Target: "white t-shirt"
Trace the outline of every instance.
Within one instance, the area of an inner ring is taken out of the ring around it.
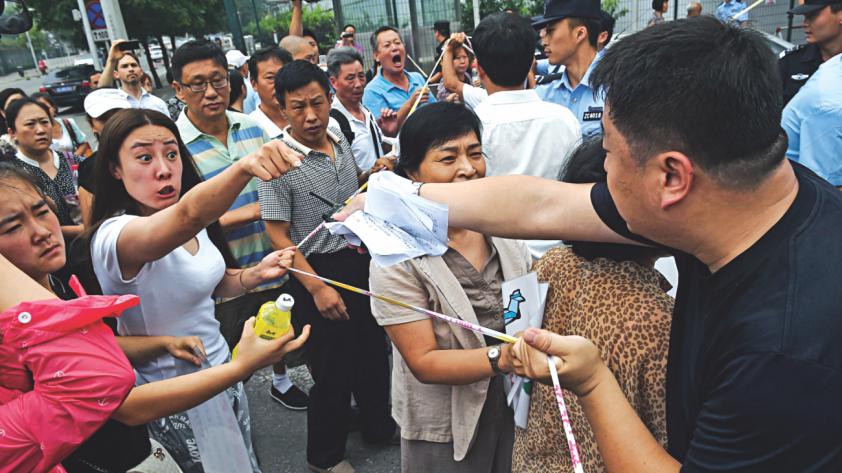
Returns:
[[[380,157],[384,155],[381,143],[378,138],[382,138],[382,133],[372,113],[363,107],[362,108],[365,120],[361,121],[348,111],[335,95],[332,104],[332,108],[340,111],[347,119],[354,134],[354,139],[351,146],[354,157],[359,169],[363,171],[368,171],[373,167],[377,159],[378,155],[373,146],[377,145]],[[378,136],[373,139],[371,128],[374,127]]]
[[[579,123],[571,111],[566,107],[553,103],[542,101],[533,89],[513,91],[501,91],[488,96],[475,110],[483,125],[482,142],[487,164],[486,176],[519,175],[529,175],[555,180],[568,155],[580,143],[581,135]],[[532,240],[526,242],[535,258],[561,242]]]
[[[198,336],[202,339],[210,364],[214,366],[227,362],[230,350],[220,332],[218,321],[214,317],[214,303],[212,293],[223,277],[226,266],[221,254],[213,244],[204,229],[197,236],[199,248],[196,254],[192,255],[181,246],[162,258],[144,265],[136,276],[130,279],[124,279],[119,268],[117,249],[117,240],[124,227],[137,216],[124,215],[106,220],[96,232],[91,243],[91,253],[94,270],[105,295],[135,294],[140,297],[140,305],[125,311],[118,319],[118,330],[121,335],[134,336]],[[167,354],[135,367],[138,385],[176,376],[173,358]]]
[[[158,111],[168,117],[170,116],[167,104],[160,98],[142,89],[140,100],[136,99],[135,97],[120,89],[125,95],[132,107],[135,108],[149,109]]]
[[[283,135],[283,130],[274,123],[258,106],[255,110],[248,114],[248,116],[255,120],[258,124],[266,133],[269,137],[273,139]]]
[[[475,110],[479,104],[485,100],[489,96],[486,90],[482,88],[467,84],[463,84],[462,93],[462,99],[464,104],[470,109]]]

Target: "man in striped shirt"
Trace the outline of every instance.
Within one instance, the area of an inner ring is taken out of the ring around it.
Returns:
[[[176,121],[181,136],[191,153],[198,169],[205,179],[209,179],[269,141],[269,137],[255,121],[244,114],[228,111],[230,92],[226,59],[223,52],[215,43],[205,40],[195,40],[186,43],[177,49],[172,59],[174,85],[178,97],[186,106]],[[241,191],[231,208],[220,220],[231,250],[239,265],[244,268],[255,265],[273,250],[259,210],[257,178]],[[276,299],[280,294],[285,279],[256,288],[239,298],[217,302],[216,317],[220,323],[220,328],[231,348],[238,341],[245,320],[256,314],[261,304]],[[279,363],[275,368],[270,396],[288,408],[298,410],[307,409],[308,397],[290,382],[283,364]]]

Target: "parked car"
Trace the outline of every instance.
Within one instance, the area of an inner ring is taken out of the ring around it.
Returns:
[[[163,57],[162,48],[158,45],[154,44],[150,44],[149,47],[150,56],[153,61],[162,61]]]
[[[51,71],[44,79],[44,84],[39,91],[48,93],[60,108],[68,106],[77,107],[81,107],[83,103],[85,96],[92,90],[89,78],[94,71],[94,66],[85,64],[86,65],[77,65]]]
[[[754,31],[760,34],[764,41],[776,56],[782,52],[794,47],[795,45],[777,36],[773,35],[761,30],[755,29]],[[609,47],[613,44],[632,33],[619,33],[614,35],[610,44]]]

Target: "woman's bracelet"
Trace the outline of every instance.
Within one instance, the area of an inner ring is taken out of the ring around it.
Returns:
[[[245,284],[243,280],[243,276],[247,269],[244,269],[240,271],[238,276],[238,280],[241,286],[244,290],[246,294],[251,292],[254,288],[248,288]]]

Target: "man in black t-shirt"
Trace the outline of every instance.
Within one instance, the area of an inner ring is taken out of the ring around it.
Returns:
[[[662,247],[675,254],[679,270],[679,284],[670,340],[667,379],[668,451],[658,444],[635,413],[593,345],[580,337],[529,330],[513,351],[528,376],[548,379],[546,357],[538,350],[559,356],[561,385],[578,395],[609,472],[841,472],[842,464],[842,308],[838,294],[842,280],[842,194],[807,169],[785,160],[786,138],[780,129],[781,87],[774,56],[756,33],[703,17],[654,25],[608,48],[590,77],[591,88],[606,91],[603,146],[606,150],[607,185],[572,185],[523,176],[496,177],[456,184],[426,184],[418,190],[423,197],[448,204],[450,225],[505,237],[624,243],[635,241]],[[359,200],[342,213],[350,213],[360,205]]]

